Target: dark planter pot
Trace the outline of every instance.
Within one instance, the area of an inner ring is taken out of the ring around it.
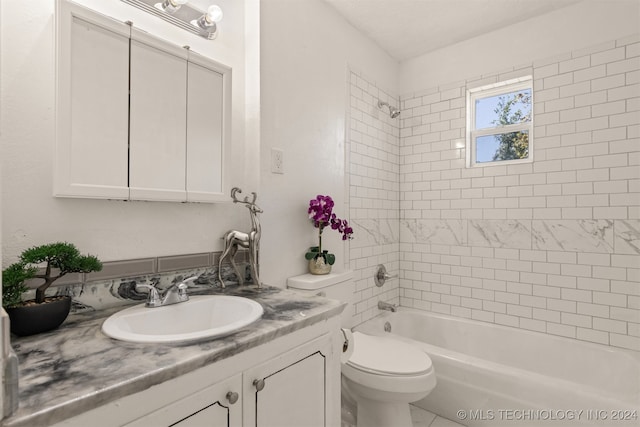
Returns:
[[[6,311],[10,318],[10,328],[11,332],[19,336],[25,336],[32,335],[48,331],[59,327],[67,317],[70,311],[71,305],[71,298],[67,296],[46,298],[44,303],[7,308]]]

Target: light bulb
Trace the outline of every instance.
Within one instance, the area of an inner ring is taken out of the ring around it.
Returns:
[[[165,0],[160,3],[155,4],[155,7],[165,12],[170,13],[175,13],[180,7],[188,2],[188,0]]]
[[[223,17],[223,13],[221,8],[216,5],[212,5],[207,9],[206,18],[208,21],[217,23],[221,21]]]
[[[223,17],[223,13],[220,7],[216,5],[212,5],[208,8],[206,13],[196,20],[192,21],[192,24],[206,31],[210,34],[215,34],[217,30],[216,23],[221,21]]]

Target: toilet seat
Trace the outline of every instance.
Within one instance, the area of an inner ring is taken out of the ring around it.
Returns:
[[[377,375],[392,376],[414,376],[426,374],[432,369],[432,363],[428,355],[414,346],[395,339],[382,336],[375,336],[364,334],[360,332],[353,332],[353,339],[354,351],[347,363],[353,368]]]
[[[427,393],[435,387],[436,379],[431,360],[428,355],[416,347],[390,337],[368,335],[358,332],[353,332],[353,338],[354,352],[346,363],[342,364],[342,373],[347,379],[372,390],[395,393],[398,398],[403,394],[412,393]]]

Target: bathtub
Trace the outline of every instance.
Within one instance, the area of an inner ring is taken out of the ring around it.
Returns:
[[[397,338],[420,347],[429,355],[433,363],[437,379],[436,388],[424,399],[413,404],[438,415],[468,426],[519,425],[537,426],[556,425],[640,425],[640,353],[566,338],[411,309],[399,308],[396,313],[387,312],[356,327],[361,332],[376,335],[391,333]],[[392,329],[389,333],[384,330],[387,321]]]

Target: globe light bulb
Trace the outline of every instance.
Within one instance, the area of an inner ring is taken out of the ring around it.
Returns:
[[[221,8],[219,6],[215,5],[211,5],[207,10],[206,17],[207,21],[217,23],[221,21],[223,17],[223,13]]]
[[[165,0],[161,3],[159,3],[155,4],[155,7],[163,11],[171,14],[177,11],[180,7],[188,2],[188,0]]]

